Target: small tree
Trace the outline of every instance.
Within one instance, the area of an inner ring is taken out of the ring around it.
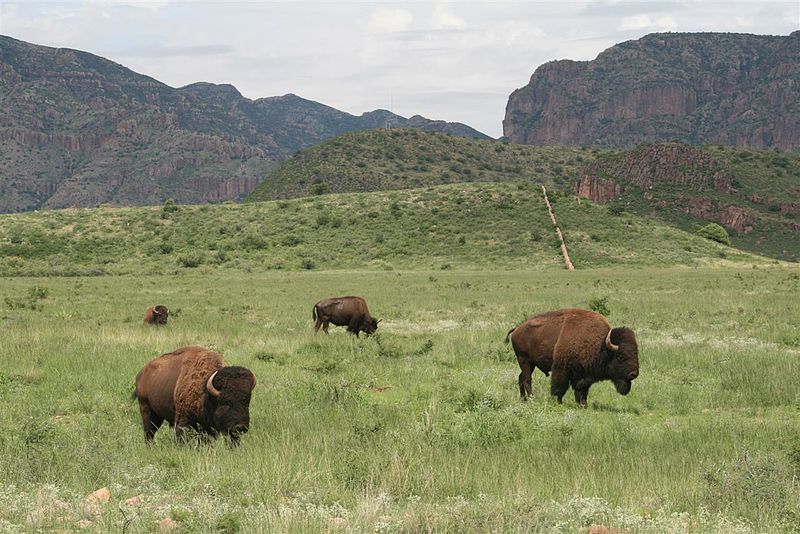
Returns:
[[[727,245],[731,244],[729,235],[724,227],[716,223],[709,223],[697,231],[698,235],[717,242]]]

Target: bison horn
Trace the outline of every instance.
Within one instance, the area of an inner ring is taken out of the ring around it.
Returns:
[[[615,352],[619,350],[619,345],[616,345],[612,343],[611,338],[611,334],[612,330],[609,330],[609,331],[606,337],[605,342],[606,346],[610,351]]]
[[[219,397],[221,393],[218,389],[215,388],[213,384],[213,380],[217,373],[217,371],[215,371],[209,378],[207,382],[207,390],[209,394],[215,397]]]

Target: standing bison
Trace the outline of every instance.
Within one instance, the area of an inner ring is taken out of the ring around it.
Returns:
[[[148,324],[163,325],[167,323],[169,312],[168,307],[161,305],[157,305],[148,307],[145,313],[143,323]]]
[[[176,430],[176,436],[181,439],[186,429],[190,428],[214,436],[220,433],[227,434],[234,444],[238,444],[239,437],[249,429],[249,404],[256,379],[248,369],[236,366],[225,366],[221,355],[203,347],[188,346],[160,356],[147,363],[137,376],[134,395],[138,400],[146,442],[150,442],[165,419]]]
[[[329,323],[339,326],[347,326],[347,331],[353,333],[358,337],[361,330],[367,335],[373,334],[377,330],[377,326],[380,321],[370,315],[366,302],[363,298],[355,296],[347,296],[334,298],[324,299],[315,304],[312,313],[312,317],[315,321],[315,334],[319,331],[320,325],[327,335]]]
[[[551,392],[560,402],[570,385],[574,390],[576,402],[586,407],[588,392],[591,385],[598,381],[611,380],[619,394],[628,395],[633,381],[639,375],[638,347],[634,332],[627,327],[611,328],[607,319],[599,313],[582,309],[568,308],[534,316],[508,332],[504,342],[511,340],[521,371],[519,378],[519,389],[523,400],[532,395],[531,379],[534,368],[539,368],[547,377],[551,371]]]

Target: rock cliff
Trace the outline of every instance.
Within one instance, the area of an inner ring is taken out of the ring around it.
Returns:
[[[661,33],[618,44],[604,51],[593,61],[553,61],[540,66],[533,74],[528,85],[513,92],[509,98],[503,123],[504,134],[512,143],[550,145],[591,145],[621,148],[629,148],[644,142],[679,140],[693,144],[718,144],[759,148],[774,147],[800,152],[800,30],[788,36],[770,36],[723,33]]]

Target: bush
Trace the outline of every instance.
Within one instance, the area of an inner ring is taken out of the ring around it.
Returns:
[[[624,206],[620,201],[616,200],[608,203],[607,206],[607,210],[609,214],[614,216],[618,216],[622,215],[625,211]]]
[[[312,185],[311,190],[312,195],[320,195],[331,192],[330,186],[324,182],[320,182]]]
[[[188,255],[183,255],[178,258],[178,263],[182,266],[188,268],[195,268],[203,263],[203,258],[198,254],[186,254]]]
[[[593,298],[589,302],[589,307],[590,309],[607,317],[610,315],[610,311],[608,307],[608,296]]]
[[[173,198],[168,198],[165,202],[162,208],[162,218],[167,218],[170,214],[178,211],[179,209],[175,202]]]
[[[710,223],[696,231],[698,235],[711,240],[727,245],[731,244],[729,235],[725,228],[716,223]]]

